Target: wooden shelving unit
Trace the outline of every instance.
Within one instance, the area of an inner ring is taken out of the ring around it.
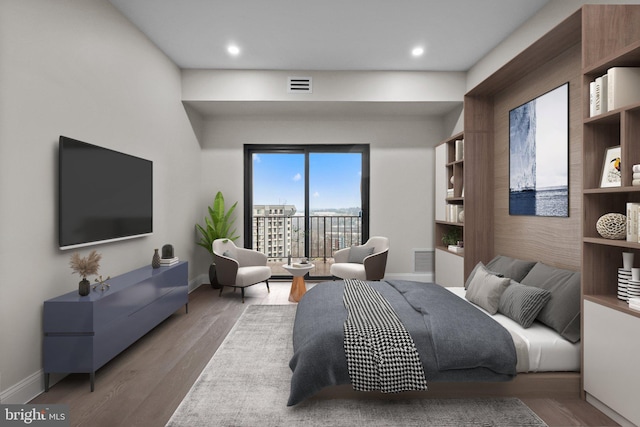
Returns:
[[[634,364],[640,351],[640,343],[633,338],[640,329],[640,311],[631,310],[627,302],[618,298],[618,268],[622,268],[622,252],[635,253],[635,267],[640,266],[640,243],[606,239],[597,234],[596,223],[602,215],[612,212],[626,214],[626,203],[640,201],[640,187],[632,187],[632,164],[640,164],[640,103],[625,106],[589,118],[590,83],[613,67],[640,67],[640,5],[585,5],[582,9],[582,111],[583,153],[582,157],[583,179],[582,202],[583,217],[582,226],[582,255],[583,391],[588,401],[604,405],[634,424],[640,424],[640,408],[637,404],[637,384],[640,380],[640,372],[626,367]],[[599,188],[606,148],[621,146],[621,186]]]
[[[640,267],[640,244],[623,240],[601,239],[594,226],[601,215],[613,212],[626,214],[626,202],[640,202],[640,187],[631,186],[633,164],[640,164],[640,103],[625,106],[589,118],[589,83],[606,73],[609,68],[619,66],[640,67],[640,32],[639,28],[640,8],[636,6],[602,7],[584,7],[584,17],[587,28],[583,28],[583,85],[582,89],[583,107],[583,258],[582,278],[583,296],[588,300],[639,318],[640,312],[629,309],[626,302],[617,299],[617,269],[622,267],[622,252],[635,252],[636,265]],[[621,145],[622,168],[621,172],[622,186],[600,188],[601,173],[606,148]],[[601,46],[606,38],[609,48]]]
[[[465,157],[464,144],[456,141],[464,141],[464,133],[458,133],[443,141],[436,147],[437,157],[436,166],[437,170],[436,186],[437,186],[435,206],[438,211],[435,222],[435,234],[436,282],[448,286],[462,286],[464,282],[464,253],[456,253],[448,250],[447,246],[442,241],[443,237],[452,231],[456,231],[460,235],[459,240],[465,240],[464,222],[459,220],[459,212],[464,211]],[[456,216],[448,213],[451,206],[458,210]],[[459,153],[456,157],[456,144],[458,144]]]
[[[458,207],[459,210],[464,210],[464,197],[463,193],[464,185],[464,150],[460,148],[461,153],[456,160],[456,145],[457,141],[464,141],[464,137],[463,133],[459,133],[441,142],[446,153],[446,163],[443,165],[436,165],[436,167],[445,168],[445,174],[446,182],[442,184],[446,185],[447,191],[452,191],[452,195],[447,194],[444,200],[444,209],[447,210],[451,206]],[[442,242],[442,237],[454,227],[460,229],[461,240],[464,240],[464,223],[457,218],[453,218],[450,216],[445,220],[436,220],[436,247],[447,250],[446,246]]]

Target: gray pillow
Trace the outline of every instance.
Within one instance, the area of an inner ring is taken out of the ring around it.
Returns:
[[[510,284],[503,293],[499,301],[498,311],[517,322],[525,328],[529,328],[539,313],[551,298],[551,294],[549,291],[535,287],[525,285],[511,280]]]
[[[502,255],[498,255],[487,264],[487,268],[492,271],[502,274],[504,277],[508,277],[517,282],[522,282],[522,280],[534,266],[537,262],[533,261],[526,261],[517,259]]]
[[[232,254],[229,250],[225,250],[222,255],[225,257],[230,258],[234,260],[237,260],[233,253]]]
[[[374,249],[373,247],[353,246],[349,248],[348,262],[352,263],[356,263],[363,264],[364,258],[365,258],[373,253]]]
[[[580,341],[580,273],[553,267],[538,262],[521,282],[523,285],[533,286],[550,291],[552,297],[536,317],[540,321],[555,330],[567,340],[574,343]]]
[[[491,314],[495,314],[497,312],[500,300],[502,294],[510,283],[510,279],[497,277],[489,272],[483,267],[479,267],[471,280],[465,296],[467,300],[481,307]]]
[[[476,272],[479,268],[483,268],[486,271],[498,277],[505,277],[501,274],[493,271],[489,271],[486,267],[482,262],[478,262],[468,277],[464,285],[464,289],[468,289],[470,283]]]

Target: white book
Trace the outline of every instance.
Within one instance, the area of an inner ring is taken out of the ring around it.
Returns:
[[[630,242],[638,242],[638,215],[640,207],[639,203],[628,202],[626,205],[627,227],[626,228],[626,240]]]
[[[589,117],[592,117],[596,115],[595,112],[595,91],[596,83],[597,82],[593,81],[590,83],[589,90]]]
[[[594,115],[598,115],[602,113],[602,77],[598,77],[595,81],[594,108]]]
[[[607,90],[608,96],[608,111],[612,110],[640,102],[640,67],[613,67],[608,70],[608,86]]]
[[[449,245],[448,248],[449,251],[454,253],[458,253],[459,254],[464,253],[464,248],[456,245]]]
[[[463,160],[464,154],[464,140],[456,140],[455,143],[455,159],[456,161],[461,160]]]
[[[608,75],[606,74],[601,77],[601,90],[600,94],[601,98],[601,113],[605,113],[610,110],[608,110]]]
[[[162,267],[166,267],[178,264],[180,262],[178,261],[174,261],[176,262],[166,263],[161,263],[160,266]]]

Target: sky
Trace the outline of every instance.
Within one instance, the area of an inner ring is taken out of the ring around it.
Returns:
[[[537,118],[536,133],[536,183],[537,188],[568,186],[568,85],[564,85],[536,99],[536,114]]]
[[[360,186],[362,157],[360,153],[309,153],[310,183],[310,210],[356,207],[360,207]],[[305,155],[300,153],[255,153],[253,159],[253,205],[272,204],[294,204],[298,213],[304,211],[305,177]]]

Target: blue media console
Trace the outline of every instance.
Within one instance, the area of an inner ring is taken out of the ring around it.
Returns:
[[[76,290],[44,302],[43,325],[44,334],[43,351],[43,360],[45,379],[45,391],[49,390],[49,378],[51,373],[90,373],[91,392],[94,390],[95,372],[101,367],[184,305],[188,313],[188,263],[183,261],[172,266],[153,269],[150,265],[107,280],[110,287],[102,291],[98,288],[92,291],[86,296],[80,296]]]

